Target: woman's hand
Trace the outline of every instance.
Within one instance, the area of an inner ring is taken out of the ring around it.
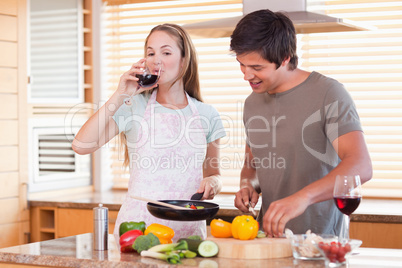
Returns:
[[[130,69],[121,75],[117,90],[120,94],[128,95],[129,96],[133,96],[141,93],[145,91],[145,90],[149,90],[153,88],[152,87],[148,88],[143,88],[138,85],[138,81],[139,79],[134,75],[138,74],[142,74],[145,66],[145,63],[146,59],[142,59],[136,63],[133,64]]]
[[[204,200],[206,199],[210,200],[214,198],[221,191],[222,185],[221,181],[218,175],[214,175],[212,176],[206,177],[202,180],[199,188],[196,193],[204,193],[202,199],[200,200]]]

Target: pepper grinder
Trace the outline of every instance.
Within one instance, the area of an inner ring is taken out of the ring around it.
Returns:
[[[99,206],[94,208],[93,210],[94,226],[94,233],[93,237],[94,243],[94,250],[107,250],[108,248],[108,208],[104,207],[103,208],[103,204],[99,204]]]

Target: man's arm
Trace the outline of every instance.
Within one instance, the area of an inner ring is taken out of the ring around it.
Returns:
[[[236,194],[235,201],[235,205],[240,211],[245,212],[249,212],[248,206],[249,204],[254,208],[258,201],[259,195],[257,191],[260,191],[258,186],[256,174],[256,170],[253,163],[253,156],[250,149],[248,145],[246,145],[245,150],[245,158],[243,166],[241,171],[240,186],[240,190]]]
[[[290,220],[302,214],[309,205],[331,199],[333,198],[333,189],[336,175],[345,174],[359,175],[363,184],[372,177],[372,166],[371,161],[364,138],[363,133],[359,131],[354,131],[341,136],[334,141],[333,145],[336,150],[338,155],[341,160],[340,164],[324,177],[308,185],[294,194],[290,196],[276,201],[271,204],[264,216],[263,223],[264,231],[270,236],[282,236],[286,223]]]

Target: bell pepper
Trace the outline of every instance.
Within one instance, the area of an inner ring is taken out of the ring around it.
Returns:
[[[135,251],[132,246],[137,238],[138,237],[144,233],[140,230],[134,229],[135,230],[130,230],[121,235],[119,240],[120,250],[122,253],[133,252]]]
[[[232,237],[232,224],[229,222],[225,221],[221,219],[213,219],[210,224],[211,230],[211,235],[218,238],[228,238]]]
[[[153,223],[147,227],[144,233],[146,235],[150,233],[152,233],[159,238],[161,244],[165,244],[172,243],[172,239],[174,236],[174,230],[167,226],[161,224],[155,223]]]
[[[126,232],[130,230],[139,230],[143,232],[145,231],[146,227],[146,225],[144,221],[138,222],[131,221],[129,222],[124,222],[120,224],[119,230],[119,234],[120,236],[124,234]]]
[[[252,216],[248,215],[243,215],[241,216],[236,216],[232,222],[232,234],[234,238],[242,240],[251,240],[253,239],[257,236],[259,228],[259,224]]]

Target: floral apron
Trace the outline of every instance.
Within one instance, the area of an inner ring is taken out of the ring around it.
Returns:
[[[176,113],[155,113],[156,95],[158,90],[154,90],[148,102],[142,121],[135,148],[128,146],[130,158],[130,177],[127,194],[118,214],[115,225],[114,233],[117,244],[119,240],[119,227],[122,222],[129,221],[145,221],[147,226],[153,223],[159,223],[171,227],[175,233],[173,240],[199,234],[202,238],[206,238],[206,221],[172,221],[160,219],[151,215],[146,208],[147,202],[131,199],[129,195],[137,196],[157,200],[188,200],[198,189],[203,178],[202,166],[206,155],[206,139],[197,108],[186,92],[186,95],[192,114],[188,116],[184,116],[179,109]]]

